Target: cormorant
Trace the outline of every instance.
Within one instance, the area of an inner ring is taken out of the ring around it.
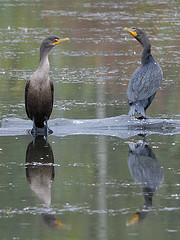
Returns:
[[[48,57],[48,55],[52,48],[58,44],[69,40],[69,38],[60,39],[55,36],[51,36],[45,39],[44,39],[41,45],[40,50],[40,61],[39,65],[37,69],[31,76],[29,80],[27,81],[25,89],[25,106],[27,115],[33,122],[33,128],[31,131],[32,134],[38,135],[46,135],[53,132],[50,129],[48,132],[47,121],[51,114],[53,106],[53,97],[54,89],[53,84],[49,76],[50,67]],[[44,126],[44,122],[47,124]]]
[[[158,88],[159,88],[162,80],[163,76],[162,70],[158,63],[156,62],[151,54],[151,45],[149,40],[147,36],[138,28],[132,27],[134,28],[125,28],[125,30],[131,34],[135,39],[141,43],[143,49],[141,59],[141,66],[136,69],[133,74],[129,83],[127,91],[127,99],[130,106],[129,115],[130,117],[139,113],[140,115],[140,119],[146,118],[146,110],[150,105],[154,98]]]

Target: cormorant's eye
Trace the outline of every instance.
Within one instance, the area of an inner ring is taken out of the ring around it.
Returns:
[[[60,43],[58,38],[56,38],[55,40],[54,38],[53,45],[59,44],[57,43]]]

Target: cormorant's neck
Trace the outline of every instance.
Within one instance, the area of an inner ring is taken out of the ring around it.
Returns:
[[[44,61],[48,60],[48,55],[50,51],[52,48],[47,48],[42,45],[41,44],[40,51],[40,63],[44,62]]]
[[[42,74],[48,74],[50,69],[50,66],[48,58],[49,53],[52,48],[46,48],[42,46],[40,48],[40,61],[38,69],[40,71],[44,73]]]
[[[142,65],[145,65],[154,60],[151,54],[151,45],[149,40],[145,34],[142,39],[137,39],[141,44],[143,49],[142,53],[141,60]]]

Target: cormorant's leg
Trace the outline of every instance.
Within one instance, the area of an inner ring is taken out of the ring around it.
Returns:
[[[46,135],[46,126],[44,126],[41,128],[40,128],[35,125],[35,121],[33,119],[33,127],[31,131],[31,133],[35,138],[40,135]]]
[[[33,135],[36,135],[36,127],[34,119],[33,120],[33,127],[31,131],[32,136]]]
[[[31,131],[31,134],[36,137],[37,136],[42,136],[49,137],[47,136],[53,133],[53,132],[52,130],[48,128],[47,120],[45,120],[45,123],[43,127],[40,127],[40,128],[35,125],[35,121],[33,119],[33,127]]]
[[[47,120],[45,120],[45,130],[46,132],[45,137],[47,138],[48,134],[48,127]],[[47,140],[47,139],[46,139],[46,140]]]
[[[54,132],[50,129],[49,129],[48,125],[47,120],[45,120],[46,132],[46,134],[47,136],[53,133]]]

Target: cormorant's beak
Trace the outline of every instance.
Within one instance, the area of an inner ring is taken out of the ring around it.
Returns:
[[[63,39],[56,39],[53,44],[56,45],[63,42],[67,41],[71,41],[70,40],[69,38],[65,38]]]
[[[130,28],[132,29],[128,28],[125,28],[123,29],[130,33],[134,38],[135,36],[136,38],[137,34],[135,30],[135,28]]]

